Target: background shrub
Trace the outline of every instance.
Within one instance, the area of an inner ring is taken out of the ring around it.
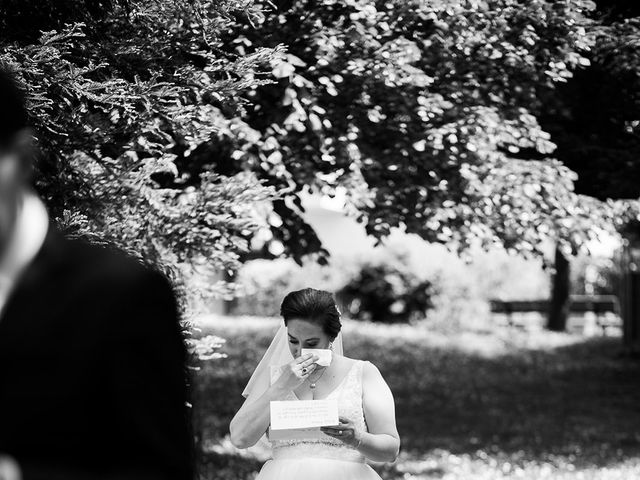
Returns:
[[[240,271],[236,280],[239,285],[239,296],[228,304],[228,313],[232,315],[278,316],[281,302],[286,294],[291,291],[309,287],[335,292],[345,285],[357,270],[359,264],[355,262],[335,262],[329,265],[323,266],[313,262],[305,263],[302,267],[290,259],[280,259],[278,260],[254,260],[246,263]]]
[[[337,293],[340,303],[344,306],[349,317],[356,319],[388,323],[405,322],[412,319],[423,318],[428,310],[432,308],[433,284],[428,280],[422,280],[404,263],[395,263],[365,264],[357,275]]]

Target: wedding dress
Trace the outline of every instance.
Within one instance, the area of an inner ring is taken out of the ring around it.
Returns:
[[[270,439],[272,447],[272,458],[263,467],[256,480],[381,480],[375,471],[365,463],[365,458],[359,451],[328,435],[321,434],[321,438],[312,439],[284,440]],[[336,397],[340,416],[348,418],[362,431],[367,431],[362,402],[362,381],[363,361],[356,361],[342,381],[326,398]],[[290,392],[284,400],[299,400],[294,392]]]

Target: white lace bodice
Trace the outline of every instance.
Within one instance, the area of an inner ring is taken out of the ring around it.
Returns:
[[[365,458],[358,450],[345,444],[339,440],[321,433],[322,438],[312,439],[282,440],[270,440],[274,459],[314,457],[326,458],[364,463]],[[362,402],[362,373],[364,365],[364,361],[356,361],[338,387],[329,394],[327,398],[337,397],[339,415],[350,419],[362,431],[367,431]],[[298,400],[295,393],[291,392],[284,400]]]

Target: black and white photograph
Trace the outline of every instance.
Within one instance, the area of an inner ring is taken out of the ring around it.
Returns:
[[[640,480],[640,0],[0,0],[0,480]]]

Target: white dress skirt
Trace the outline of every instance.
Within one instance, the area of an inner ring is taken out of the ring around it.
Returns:
[[[263,467],[256,480],[377,480],[381,480],[375,471],[368,465],[363,462],[356,462],[327,458],[302,458],[298,459],[277,459],[269,460]]]
[[[273,454],[271,459],[265,463],[256,480],[381,480],[378,474],[366,463],[363,455],[357,450],[332,437],[322,434],[319,438],[288,440],[276,440],[270,438]],[[356,361],[342,382],[327,398],[336,397],[338,402],[339,415],[348,418],[359,428],[366,432],[366,426],[362,403],[362,379],[363,361]],[[293,391],[287,400],[298,400]]]

